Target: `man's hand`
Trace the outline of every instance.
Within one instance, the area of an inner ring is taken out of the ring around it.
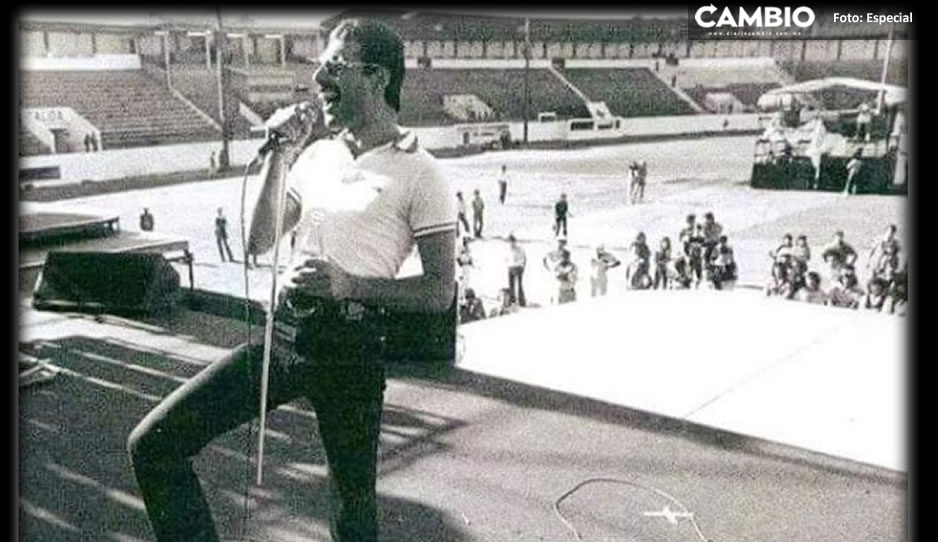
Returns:
[[[268,131],[278,134],[281,139],[280,145],[287,154],[296,154],[313,141],[329,136],[329,131],[326,125],[321,107],[318,103],[305,102],[277,109],[264,123]]]
[[[322,298],[329,298],[339,300],[349,298],[354,294],[354,277],[327,259],[316,258],[307,260],[294,269],[295,273],[292,279],[292,286],[304,295]]]

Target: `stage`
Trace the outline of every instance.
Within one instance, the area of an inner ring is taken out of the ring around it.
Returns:
[[[821,363],[798,393],[788,393],[788,379],[759,379],[819,358],[802,356],[789,363],[779,361],[784,345],[768,346],[746,366],[706,367],[728,349],[703,329],[673,333],[656,358],[637,355],[636,338],[659,337],[681,318],[674,312],[663,322],[651,316],[641,319],[643,302],[627,299],[637,316],[596,326],[594,332],[540,329],[537,343],[504,339],[525,327],[526,314],[462,326],[465,345],[458,367],[441,373],[392,364],[382,428],[378,490],[382,540],[388,542],[441,541],[574,541],[573,526],[585,540],[700,540],[687,514],[710,540],[811,541],[905,540],[907,476],[900,472],[704,425],[714,421],[685,415],[742,375],[751,383],[699,412],[714,413],[723,404],[745,419],[760,420],[765,411],[745,408],[743,393],[764,394],[773,381],[797,420],[814,406],[810,391],[837,375],[838,387],[827,390],[831,415],[841,412],[854,377],[830,374]],[[21,308],[20,350],[59,367],[59,375],[45,384],[19,390],[19,540],[26,542],[107,540],[153,541],[125,450],[126,436],[141,417],[174,388],[245,338],[243,322],[182,307],[169,316],[141,320],[34,311],[24,298]],[[254,478],[254,436],[245,426],[213,442],[194,461],[223,537],[272,541],[327,540],[327,490],[322,447],[309,406],[300,402],[270,413],[264,487],[248,489],[246,518],[244,493]],[[530,316],[583,322],[587,310],[602,315],[601,303],[549,308]],[[614,327],[621,333],[608,338],[620,348],[611,352],[578,340]],[[632,395],[632,407],[589,396],[588,387]],[[555,377],[580,389],[550,390],[543,380]],[[629,367],[615,380],[599,365]],[[680,369],[673,360],[690,351],[700,352]],[[564,521],[553,508],[565,493],[588,481],[558,506]],[[618,479],[627,485],[593,481],[597,477]]]

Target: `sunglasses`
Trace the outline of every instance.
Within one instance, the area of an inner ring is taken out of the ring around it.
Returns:
[[[357,67],[375,69],[383,67],[380,64],[364,62],[350,62],[339,56],[336,56],[329,59],[320,61],[322,69],[331,77],[336,78],[340,77],[343,72],[347,69]]]

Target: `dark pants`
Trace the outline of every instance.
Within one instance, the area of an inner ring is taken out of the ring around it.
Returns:
[[[377,541],[376,488],[377,445],[385,384],[384,370],[380,361],[384,332],[368,318],[362,321],[347,321],[335,317],[305,321],[296,331],[294,352],[286,339],[290,331],[278,331],[271,360],[267,407],[272,409],[299,397],[307,397],[315,408],[320,434],[327,456],[331,505],[330,531],[334,541]],[[262,345],[243,346],[212,364],[170,394],[139,423],[127,441],[134,470],[154,533],[159,542],[219,541],[203,492],[190,460],[217,437],[259,416]]]
[[[504,204],[506,198],[507,192],[507,183],[500,182],[499,185],[500,192],[499,193],[499,200],[501,204]]]
[[[658,264],[655,269],[654,280],[654,289],[667,289],[669,280],[667,265],[665,264]]]
[[[465,213],[458,213],[458,221],[457,228],[461,224],[464,230],[468,234],[470,231],[470,227],[467,220]]]
[[[510,295],[510,301],[513,303],[517,302],[522,307],[526,306],[526,299],[523,286],[523,280],[524,268],[519,266],[510,266],[508,269],[508,276]]]
[[[224,263],[226,254],[227,254],[228,261],[234,261],[233,255],[228,242],[227,236],[216,235],[216,242],[221,259]]]
[[[483,225],[483,217],[482,213],[474,213],[473,218],[473,224],[474,236],[479,239],[482,235]]]
[[[555,216],[555,224],[554,226],[555,236],[559,235],[562,227],[563,235],[567,237],[567,219],[566,215]]]

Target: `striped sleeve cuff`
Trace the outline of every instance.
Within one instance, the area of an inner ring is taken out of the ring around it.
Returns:
[[[452,231],[456,229],[456,221],[428,226],[415,229],[412,235],[416,238],[437,233]]]

